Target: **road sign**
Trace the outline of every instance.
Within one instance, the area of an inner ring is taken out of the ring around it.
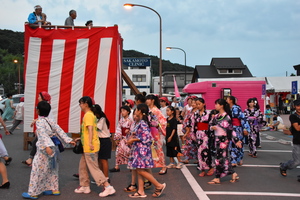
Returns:
[[[298,81],[293,81],[291,82],[292,84],[292,94],[298,94]]]

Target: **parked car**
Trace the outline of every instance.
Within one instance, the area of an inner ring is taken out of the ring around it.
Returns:
[[[0,115],[2,115],[4,111],[5,107],[5,102],[7,98],[3,98],[0,102]]]
[[[21,97],[24,97],[24,94],[16,94],[15,96],[14,94],[12,98],[13,102],[13,106],[16,107],[20,102]],[[2,115],[5,110],[5,102],[7,99],[6,97],[4,100],[3,98],[0,102],[0,114]]]

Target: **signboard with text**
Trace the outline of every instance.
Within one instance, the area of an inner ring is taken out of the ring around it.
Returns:
[[[144,58],[132,57],[128,58],[130,57],[126,57],[124,58],[123,59],[123,64],[129,67],[140,67],[151,66],[151,58]]]
[[[266,95],[266,84],[263,84],[262,87],[262,95]]]
[[[298,81],[293,81],[291,82],[292,84],[292,94],[298,94]]]

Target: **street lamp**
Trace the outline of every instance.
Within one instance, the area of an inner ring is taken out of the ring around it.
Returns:
[[[135,4],[126,3],[126,4],[122,5],[126,8],[132,8],[133,6],[137,6],[149,9],[156,13],[157,14],[159,18],[160,24],[159,30],[160,34],[159,49],[160,49],[159,64],[159,83],[160,81],[159,90],[159,95],[162,96],[162,22],[161,17],[157,11],[149,7],[143,5]]]
[[[166,47],[166,51],[167,50],[177,49],[183,51],[184,55],[185,69],[185,74],[184,85],[186,85],[186,53],[183,49],[176,47]]]
[[[14,62],[15,63],[18,65],[18,94],[20,94],[20,65],[17,59],[15,59]]]

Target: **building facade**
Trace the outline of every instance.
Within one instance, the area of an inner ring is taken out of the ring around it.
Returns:
[[[132,57],[124,57],[123,60],[123,68],[124,70],[140,92],[146,92],[147,94],[150,93],[151,83],[151,58],[147,57],[142,58],[140,57],[136,58]],[[127,82],[123,81],[123,100],[128,99],[134,99],[135,96],[132,91],[126,83]]]
[[[193,71],[186,71],[186,74],[185,73],[185,71],[166,71],[162,73],[163,79],[163,93],[168,94],[174,94],[174,76],[178,87],[179,92],[182,93],[182,89],[186,86],[184,85],[191,83],[192,78],[193,74]],[[186,76],[186,80],[185,82],[185,77]]]

